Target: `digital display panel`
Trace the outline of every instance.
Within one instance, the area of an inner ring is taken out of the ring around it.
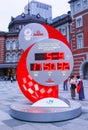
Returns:
[[[64,60],[64,52],[48,52],[46,53],[35,53],[35,60]]]
[[[49,63],[45,62],[43,63],[31,63],[30,66],[30,70],[33,71],[43,71],[41,70],[47,71],[62,70],[70,70],[70,66],[69,62],[61,62],[57,63],[55,62],[51,63],[53,62],[47,62]],[[41,60],[47,60],[45,61],[50,60],[64,60],[65,59],[64,54],[64,52],[48,52],[44,53],[35,53],[34,56],[35,61],[39,60],[43,61]]]
[[[42,69],[42,64],[40,63],[34,63],[30,64],[30,70],[33,71],[41,71]]]
[[[43,68],[45,71],[56,70],[56,64],[54,63],[43,63]]]
[[[57,70],[70,70],[70,66],[69,62],[64,62],[60,63],[57,63]]]
[[[43,71],[41,70],[48,71],[61,70],[70,70],[70,66],[69,62],[60,62],[58,63],[42,63],[44,64],[40,63],[34,63],[30,64],[30,70],[33,71]]]

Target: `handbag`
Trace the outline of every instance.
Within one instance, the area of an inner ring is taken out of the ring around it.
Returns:
[[[71,84],[71,88],[74,89],[76,88],[76,85],[75,84]]]
[[[77,86],[77,93],[80,93],[82,82],[81,80]]]
[[[80,83],[77,87],[77,93],[79,93],[81,88]]]

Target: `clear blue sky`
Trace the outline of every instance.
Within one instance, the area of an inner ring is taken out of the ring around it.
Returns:
[[[28,0],[1,0],[0,3],[0,31],[8,31],[8,25],[11,19],[11,16],[16,17],[16,16],[22,14],[20,13],[24,12],[24,8],[26,4],[27,5],[28,4]],[[37,0],[35,1],[39,1],[45,3],[46,3],[52,6],[52,12],[53,18],[57,16],[59,16],[63,14],[68,12],[70,9],[70,5],[68,3],[69,0]],[[29,0],[30,3],[31,0]]]

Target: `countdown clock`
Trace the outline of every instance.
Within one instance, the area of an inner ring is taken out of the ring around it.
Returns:
[[[58,84],[59,84],[69,76],[73,68],[73,58],[69,43],[67,41],[62,34],[55,29],[47,25],[42,25],[33,23],[24,27],[20,33],[19,38],[19,43],[23,50],[24,48],[24,52],[21,57],[18,64],[17,71],[17,77],[18,83],[20,88],[23,93],[30,101],[35,102],[41,99],[48,97],[53,97],[58,98]]]
[[[29,53],[27,57],[27,68],[30,75],[36,82],[41,84],[42,85],[47,86],[51,86],[59,84],[65,80],[70,74],[71,70],[72,72],[73,64],[72,53],[70,49],[62,42],[58,40],[54,39],[46,39],[44,40],[43,40],[37,43],[33,46],[29,52]]]

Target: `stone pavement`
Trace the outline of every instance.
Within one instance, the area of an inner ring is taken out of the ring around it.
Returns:
[[[0,130],[50,130],[77,130],[81,129],[84,130],[88,130],[88,81],[84,81],[85,100],[81,101],[78,100],[78,95],[76,95],[76,101],[81,103],[82,107],[82,114],[78,117],[74,119],[66,121],[59,122],[45,123],[40,123],[28,122],[22,121],[12,118],[9,114],[10,108],[9,108],[11,104],[18,102],[24,102],[26,100],[27,102],[27,100],[21,92],[16,81],[15,80],[12,84],[10,81],[0,81]],[[60,85],[59,90],[59,95],[70,100],[71,100],[70,93],[70,89],[67,91],[63,91],[62,85]]]

